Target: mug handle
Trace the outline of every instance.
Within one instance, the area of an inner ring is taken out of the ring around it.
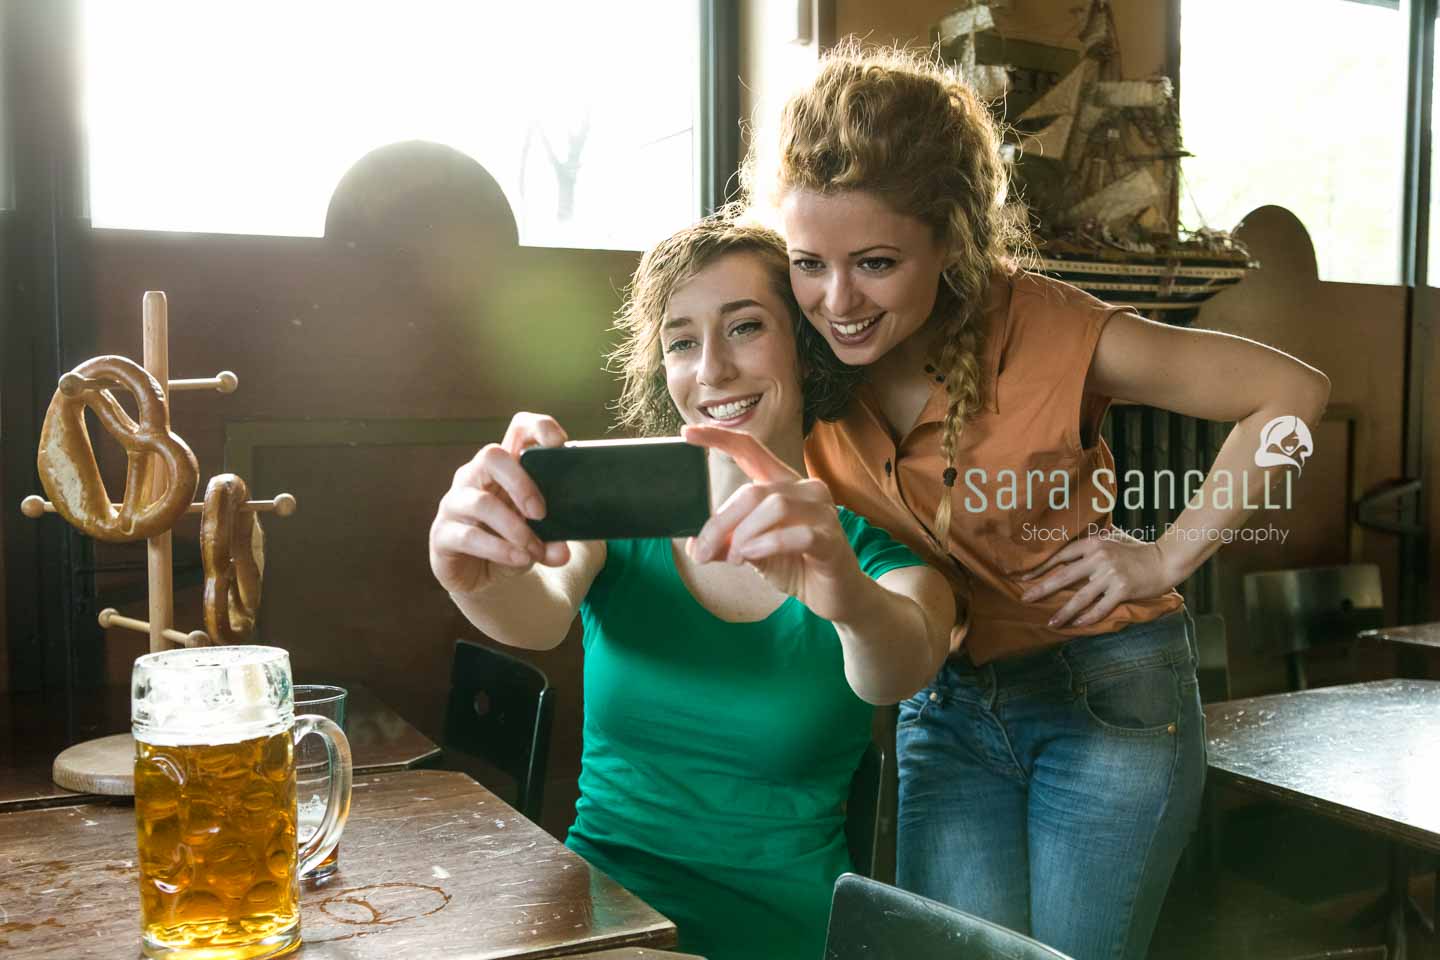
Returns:
[[[297,745],[305,735],[318,734],[325,740],[330,776],[330,787],[323,819],[313,836],[298,851],[297,876],[310,871],[332,851],[338,843],[349,813],[352,781],[352,759],[348,740],[339,725],[329,718],[317,715],[296,716],[292,732],[293,742]]]

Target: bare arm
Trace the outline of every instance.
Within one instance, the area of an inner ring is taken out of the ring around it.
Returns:
[[[1227,473],[1235,489],[1260,491],[1283,479],[1287,466],[1260,467],[1254,464],[1263,426],[1279,416],[1295,416],[1313,428],[1322,417],[1330,392],[1330,381],[1323,373],[1278,350],[1238,337],[1215,332],[1174,328],[1121,314],[1112,320],[1101,340],[1089,375],[1089,392],[1122,398],[1203,419],[1237,421],[1205,480],[1197,506],[1182,511],[1171,531],[1159,540],[1168,578],[1177,583],[1185,579],[1218,549],[1218,541],[1185,536],[1187,531],[1239,529],[1253,513],[1238,496],[1230,507],[1215,507],[1217,487]]]
[[[952,590],[942,574],[927,566],[913,566],[890,571],[873,581],[863,578],[868,586],[854,590],[855,611],[833,621],[842,644],[847,682],[859,697],[873,704],[890,705],[912,695],[932,680],[948,653],[951,628],[955,620],[955,605]]]
[[[451,597],[470,622],[492,639],[513,646],[531,649],[552,649],[565,638],[577,614],[580,604],[605,562],[606,548],[603,542],[571,542],[569,561],[558,567],[533,566],[523,573],[494,581],[487,586],[469,593],[451,593]]]
[[[1329,397],[1330,381],[1323,373],[1282,352],[1246,339],[1221,333],[1172,327],[1121,313],[1111,319],[1101,336],[1087,377],[1087,393],[1140,403],[1199,418],[1237,421],[1195,499],[1155,544],[1088,538],[1072,542],[1027,577],[1036,579],[1024,599],[1034,601],[1068,585],[1086,583],[1050,623],[1083,625],[1101,620],[1122,600],[1159,595],[1185,579],[1220,547],[1222,531],[1239,529],[1248,521],[1260,492],[1284,478],[1287,466],[1258,467],[1254,461],[1264,426],[1277,417],[1294,416],[1311,426],[1319,422]],[[1249,499],[1217,497],[1221,485],[1255,492]]]

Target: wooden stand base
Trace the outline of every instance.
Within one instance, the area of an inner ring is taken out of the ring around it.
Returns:
[[[57,785],[78,792],[111,796],[134,796],[134,780],[135,744],[131,734],[125,733],[76,744],[63,751],[55,758],[52,768],[52,778]]]

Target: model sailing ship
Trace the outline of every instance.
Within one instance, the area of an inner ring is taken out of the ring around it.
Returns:
[[[1244,248],[1225,232],[1205,229],[1182,233],[1179,227],[1179,162],[1183,156],[1176,99],[1169,78],[1124,80],[1110,0],[1091,0],[1081,29],[1079,63],[1007,123],[1007,149],[1014,165],[1014,178],[1031,217],[1038,254],[1037,270],[1071,283],[1106,301],[1131,305],[1149,318],[1174,323],[1190,323],[1205,300],[1238,281],[1255,265]],[[980,94],[1002,109],[1008,89],[1006,65],[983,62],[982,42],[997,33],[992,8],[1003,9],[1006,0],[975,0],[943,20],[936,31],[942,54],[962,70]]]

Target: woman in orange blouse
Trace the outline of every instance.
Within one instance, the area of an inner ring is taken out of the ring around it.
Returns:
[[[807,464],[840,501],[916,549],[949,577],[963,612],[952,634],[952,654],[932,685],[901,705],[898,736],[901,789],[898,874],[901,885],[1034,936],[1080,960],[1143,957],[1171,875],[1198,811],[1206,760],[1189,619],[1176,587],[1247,520],[1259,491],[1288,468],[1256,465],[1263,430],[1280,417],[1316,423],[1329,396],[1327,377],[1285,354],[1239,337],[1156,324],[1017,266],[1011,253],[1024,246],[1023,221],[1007,207],[997,125],[961,79],[917,56],[892,50],[867,53],[851,42],[826,55],[815,80],[785,105],[776,157],[749,157],[744,176],[752,207],[777,216],[790,248],[792,285],[806,316],[844,362],[866,367],[870,378],[842,420],[819,425],[807,441]],[[1112,398],[1236,424],[1205,481],[1173,526],[1152,543],[1134,539],[1110,524],[1116,489],[1113,459],[1098,431]]]

